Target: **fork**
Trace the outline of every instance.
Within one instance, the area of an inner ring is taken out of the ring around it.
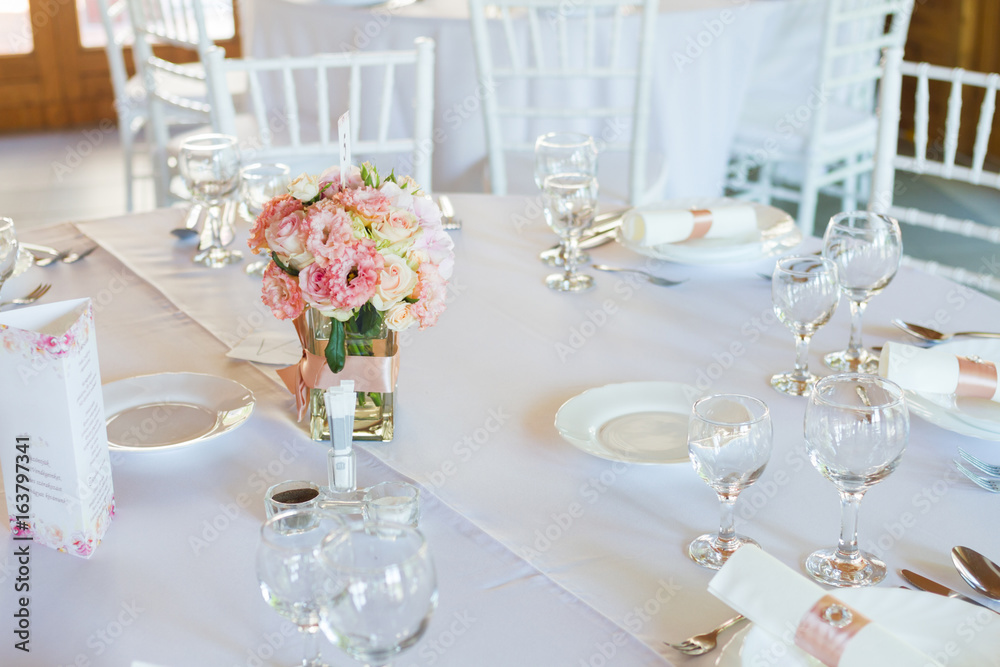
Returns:
[[[601,264],[592,264],[593,268],[601,271],[614,272],[634,273],[642,276],[651,283],[659,286],[663,286],[667,287],[679,285],[687,281],[676,281],[670,280],[660,277],[639,269],[611,267]]]
[[[745,619],[744,615],[737,615],[722,624],[710,632],[693,636],[686,639],[679,643],[675,644],[664,642],[668,647],[684,654],[693,656],[702,655],[715,649],[717,645],[718,635],[722,632]]]
[[[463,222],[455,217],[455,211],[450,198],[446,195],[440,195],[438,199],[439,204],[442,214],[442,228],[445,230],[460,230]]]
[[[58,254],[51,256],[36,259],[34,263],[36,266],[45,267],[65,259],[69,253],[67,252],[59,252]]]
[[[953,462],[959,471],[977,485],[984,489],[993,493],[1000,493],[1000,482],[991,480],[981,477],[961,464],[958,459],[953,459]]]
[[[71,264],[79,261],[87,257],[97,249],[97,245],[95,245],[81,252],[73,252],[64,256],[61,261],[66,264]]]
[[[994,477],[1000,477],[1000,465],[995,465],[987,463],[970,454],[959,447],[958,451],[960,456],[967,462],[980,471]]]
[[[27,305],[33,303],[38,300],[48,292],[51,288],[51,284],[41,284],[24,297],[20,298],[16,298],[5,302],[0,302],[0,309],[12,305]]]

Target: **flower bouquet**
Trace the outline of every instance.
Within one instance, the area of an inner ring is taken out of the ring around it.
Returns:
[[[263,276],[262,299],[278,319],[293,319],[304,353],[299,363],[278,372],[296,399],[300,421],[309,407],[311,436],[318,441],[329,436],[322,390],[345,379],[354,380],[357,393],[355,439],[392,439],[392,397],[398,371],[398,351],[394,334],[416,325],[421,329],[434,325],[445,307],[446,287],[454,266],[453,241],[441,228],[441,211],[410,177],[381,179],[376,169],[367,163],[359,169],[353,167],[343,186],[339,167],[330,168],[319,176],[301,175],[290,184],[289,193],[271,199],[256,220],[248,243],[252,251],[272,257]]]

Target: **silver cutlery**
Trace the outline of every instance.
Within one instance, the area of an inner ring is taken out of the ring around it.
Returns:
[[[984,489],[993,493],[1000,493],[1000,481],[996,481],[984,478],[964,466],[958,459],[954,459],[953,462],[957,469],[974,483]]]
[[[442,228],[445,230],[460,230],[462,227],[462,221],[455,217],[455,211],[452,203],[450,199],[447,195],[440,195],[438,199],[439,204],[442,214]]]
[[[1000,466],[987,463],[960,448],[958,450],[960,456],[967,462],[982,472],[995,477],[1000,477]]]
[[[899,573],[902,578],[919,590],[949,598],[961,600],[990,610],[995,611],[986,605],[919,574],[903,568]]]
[[[190,206],[185,216],[183,225],[181,227],[171,230],[171,233],[181,239],[186,239],[199,235],[198,228],[206,209],[201,204],[195,203]]]
[[[64,256],[61,261],[66,264],[71,264],[79,261],[85,258],[95,251],[98,246],[94,245],[81,252],[72,252]]]
[[[934,344],[945,342],[953,338],[960,337],[1000,338],[1000,333],[973,331],[969,331],[949,333],[945,333],[926,327],[917,324],[909,323],[895,318],[892,322],[896,327],[913,336],[926,342]]]
[[[657,276],[640,269],[636,269],[620,267],[612,267],[600,264],[593,264],[592,267],[597,270],[609,272],[620,272],[637,274],[643,277],[652,284],[666,287],[675,286],[686,282],[685,280],[679,281],[674,281]]]
[[[36,259],[35,261],[35,265],[41,267],[45,267],[63,260],[68,256],[68,252],[60,252],[55,255]]]
[[[684,654],[693,656],[702,655],[711,651],[717,647],[718,639],[719,634],[731,627],[746,619],[743,615],[737,615],[709,632],[690,637],[678,643],[674,643],[664,642],[664,644],[673,649]]]
[[[1000,567],[988,558],[968,547],[957,546],[952,549],[952,558],[955,566],[964,580],[975,590],[991,599],[1000,600]]]
[[[615,240],[622,216],[630,209],[623,209],[602,214],[595,217],[593,226],[581,235],[577,248],[584,250],[607,244]],[[543,262],[548,263],[552,260],[560,257],[561,245],[556,245],[539,253],[539,257]]]
[[[5,302],[0,302],[0,309],[13,305],[27,305],[35,302],[47,293],[51,288],[51,284],[41,284],[25,296],[20,298],[16,298]]]
[[[55,256],[61,254],[56,249],[46,246],[29,243],[19,243],[19,246],[23,248],[36,257],[40,255],[45,256]]]

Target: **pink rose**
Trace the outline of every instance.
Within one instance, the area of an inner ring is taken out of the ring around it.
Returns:
[[[295,269],[300,269],[312,262],[313,258],[306,248],[306,242],[308,238],[309,228],[306,222],[306,215],[304,211],[298,210],[290,213],[284,217],[270,224],[264,232],[269,248],[279,256],[285,264]]]
[[[319,177],[319,186],[324,198],[328,199],[332,198],[341,191],[340,182],[340,166],[333,166],[326,169]],[[347,181],[347,188],[352,189],[361,187],[363,183],[360,168],[356,166],[351,166]]]
[[[317,263],[326,266],[342,251],[344,247],[354,241],[354,236],[351,217],[340,205],[333,201],[324,199],[308,209],[306,216],[306,221],[309,229],[306,244],[307,250],[314,256]]]
[[[328,276],[329,269],[313,262],[299,273],[298,283],[304,302],[323,311],[329,310],[333,308],[330,282]]]
[[[384,218],[373,221],[371,225],[372,235],[378,240],[384,240],[394,244],[409,239],[421,230],[419,223],[415,215],[407,211],[399,209],[394,209]]]
[[[454,241],[448,233],[439,229],[426,229],[415,241],[410,251],[410,255],[422,263],[428,261],[437,266],[442,278],[446,280],[450,279],[454,266]]]
[[[412,326],[417,323],[417,319],[411,304],[405,303],[397,303],[388,309],[385,314],[384,320],[388,328],[395,331],[402,331]]]
[[[303,207],[302,202],[287,194],[270,199],[253,225],[248,245],[254,253],[269,252],[268,242],[264,233],[271,225],[297,211],[301,211]]]
[[[265,270],[262,285],[262,302],[269,307],[277,319],[294,319],[301,314],[305,306],[302,293],[298,281],[271,261]]]
[[[381,271],[375,293],[371,300],[374,307],[380,311],[385,311],[397,304],[412,293],[417,283],[417,275],[402,258],[394,254],[384,254],[384,265]]]

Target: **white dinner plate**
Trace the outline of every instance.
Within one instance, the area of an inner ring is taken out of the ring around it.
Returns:
[[[724,264],[754,261],[785,252],[797,246],[802,240],[802,235],[793,218],[787,213],[777,208],[759,203],[740,201],[729,198],[710,198],[706,199],[681,199],[640,206],[637,210],[685,209],[748,205],[755,208],[759,232],[736,238],[704,238],[652,246],[646,246],[624,239],[618,234],[618,242],[630,250],[653,258],[685,264]]]
[[[952,395],[917,392],[906,390],[909,411],[931,423],[960,434],[987,440],[1000,441],[1000,404],[986,399],[956,398]],[[980,356],[987,359],[1000,360],[1000,340],[980,339],[964,339],[941,344],[936,348],[956,355],[971,356]]]
[[[107,384],[103,388],[109,447],[113,450],[136,451],[174,449],[205,441],[237,428],[249,418],[255,403],[252,392],[237,382],[227,379],[198,373],[163,373],[129,378]]]
[[[918,591],[889,588],[845,588],[832,593],[906,642],[951,667],[997,667],[1000,663],[1000,616],[962,601]],[[752,667],[765,664],[771,667],[822,667],[821,663],[795,647],[787,645],[755,625],[741,630],[722,650],[715,667]]]
[[[691,407],[700,394],[694,387],[672,382],[647,381],[613,384],[588,390],[564,403],[556,413],[555,426],[563,438],[584,452],[609,460],[632,463],[655,464],[688,462],[687,429]]]

